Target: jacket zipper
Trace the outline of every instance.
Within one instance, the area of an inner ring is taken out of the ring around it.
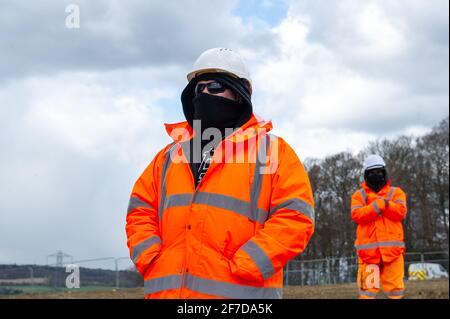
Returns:
[[[187,225],[185,225],[184,233],[185,237],[184,244],[184,255],[181,273],[182,271],[182,278],[179,296],[181,300],[182,297],[183,299],[182,293],[185,286],[186,277],[187,259]],[[188,167],[187,168],[191,177],[192,182],[193,184],[194,192],[192,197],[195,197],[194,196],[196,192],[195,183],[194,177],[191,170],[189,166],[189,162],[186,160],[186,162]],[[191,199],[189,209],[191,208],[192,202],[192,198]],[[184,153],[183,154],[185,160],[186,158],[186,157]]]
[[[212,164],[196,187],[194,177],[190,168],[189,163],[187,168],[191,177],[192,184],[194,185],[194,192],[191,198],[189,207],[191,208],[200,187],[203,183],[207,176],[211,175],[212,170],[216,168],[220,163],[216,163],[213,167]],[[189,271],[187,267],[187,240],[184,241],[185,251],[182,272],[182,280],[180,290],[180,299],[182,296],[182,291],[185,286],[186,279],[186,275]],[[224,140],[222,139],[215,149],[217,149],[223,145]],[[217,154],[215,151],[211,159],[211,163],[214,163],[213,158]],[[185,239],[187,236],[187,227],[185,227]],[[185,160],[186,157],[184,153],[183,154]],[[235,134],[234,133],[228,137],[228,138]],[[223,155],[223,152],[219,153]],[[185,163],[188,163],[187,159]]]
[[[187,228],[189,224],[189,220],[186,226],[185,224],[185,228],[184,230],[185,234],[184,247],[184,258],[182,266],[182,279],[179,296],[182,298],[182,293],[185,286],[186,278],[186,276],[189,271],[187,267],[187,242],[188,230]],[[191,180],[193,187],[194,191],[190,201],[189,208],[190,209],[200,186],[203,181],[208,173],[209,169],[207,172],[200,182],[197,186],[195,186],[195,182],[193,174],[189,165],[188,161],[186,160],[187,165],[187,169],[191,178]],[[184,155],[183,153],[184,159],[186,159],[185,153]]]
[[[191,177],[191,179],[194,190],[193,196],[191,198],[189,207],[191,208],[200,187],[207,176],[211,175],[212,168],[216,169],[215,168],[220,164],[216,163],[213,168],[212,164],[196,187],[195,182],[193,174],[190,167],[189,168],[189,163],[187,168]],[[187,267],[187,239],[186,241],[188,229],[187,231],[187,224],[185,227],[185,242],[184,240],[185,251],[182,272],[182,280],[180,290],[180,298],[182,298],[182,292],[185,285],[186,280],[186,276],[189,271]],[[211,158],[211,163],[213,163],[213,158],[216,153],[215,151],[213,155]],[[218,144],[216,149],[221,145],[223,141],[222,141]],[[188,163],[187,160],[186,163]]]

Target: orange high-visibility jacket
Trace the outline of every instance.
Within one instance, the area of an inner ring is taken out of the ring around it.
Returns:
[[[169,125],[165,128],[175,141],[159,152],[137,181],[131,194],[126,221],[126,230],[131,259],[145,279],[145,298],[281,298],[283,283],[283,266],[291,259],[303,251],[314,231],[314,219],[313,196],[307,173],[292,148],[283,139],[265,133],[272,129],[272,123],[258,120],[254,114],[249,121],[219,144],[213,156],[210,167],[196,189],[186,154],[193,132],[187,122]],[[227,145],[235,148],[235,156],[248,155],[245,162],[227,160],[228,153],[217,151]],[[264,160],[251,160],[252,155],[259,158]]]
[[[400,188],[391,186],[389,181],[377,194],[367,186],[365,182],[362,183],[362,188],[354,193],[352,197],[351,207],[352,219],[358,224],[357,228],[355,246],[358,256],[366,263],[378,264],[381,260],[384,262],[391,262],[405,252],[405,248],[402,222],[407,212],[406,199],[406,195]],[[389,201],[388,208],[385,204],[385,198]]]

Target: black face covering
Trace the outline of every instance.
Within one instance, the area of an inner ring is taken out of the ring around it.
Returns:
[[[246,87],[241,79],[236,79],[226,74],[218,73],[206,73],[208,74],[203,74],[190,81],[183,91],[181,98],[184,114],[191,127],[193,127],[193,119],[204,119],[199,117],[206,112],[201,109],[207,102],[199,96],[195,98],[194,89],[196,84],[200,81],[214,80],[220,82],[242,98],[242,102],[237,109],[242,111],[240,118],[236,114],[232,115],[237,110],[232,108],[236,102],[231,101],[230,108],[220,108],[224,117],[221,122],[229,122],[227,123],[217,123],[218,114],[212,114],[212,110],[206,110],[208,113],[213,115],[216,119],[215,124],[220,124],[211,126],[209,127],[229,127],[238,128],[247,122],[250,118],[252,114],[252,106],[250,94],[247,87]],[[231,117],[237,119],[235,123],[230,124]],[[197,105],[199,107],[194,106],[194,100],[198,100]],[[202,129],[208,126],[206,122],[202,125]],[[194,118],[195,111],[197,114],[197,118]],[[219,103],[214,101],[211,105]]]
[[[201,126],[202,132],[208,128],[218,128],[223,134],[226,128],[230,128],[234,129],[239,127],[248,120],[248,106],[245,104],[239,103],[230,99],[219,96],[212,95],[204,93],[202,93],[193,99],[194,110],[193,119],[201,121]]]
[[[365,172],[365,176],[364,176],[366,184],[374,191],[377,193],[386,185],[387,181],[387,173],[385,169],[376,169],[380,172],[376,173],[370,172],[370,170]]]

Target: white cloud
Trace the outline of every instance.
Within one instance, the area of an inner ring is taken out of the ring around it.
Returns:
[[[395,136],[417,131],[416,127],[430,127],[448,115],[448,86],[431,84],[440,82],[448,76],[448,46],[437,50],[426,59],[413,60],[417,54],[413,49],[421,44],[440,48],[440,43],[429,42],[434,32],[423,38],[414,37],[417,7],[423,7],[424,2],[414,2],[415,10],[399,11],[399,7],[383,1],[355,1],[345,0],[325,6],[322,2],[311,1],[293,2],[288,15],[273,31],[277,39],[278,50],[264,61],[254,66],[255,109],[267,117],[274,119],[282,132],[287,132],[304,156],[321,157],[331,153],[350,149],[355,152],[365,147],[370,139]],[[422,72],[429,64],[433,69],[436,64],[441,66],[434,72]],[[438,27],[429,29],[435,32],[445,25],[437,18]],[[411,75],[407,77],[402,72],[407,72]],[[423,14],[429,14],[429,10],[425,10]]]
[[[364,56],[374,59],[378,59],[386,57],[394,57],[402,53],[406,46],[406,41],[405,36],[402,32],[400,25],[395,25],[396,18],[393,16],[391,21],[379,3],[373,3],[373,2],[364,7],[363,7],[359,15],[356,15],[355,28],[356,34],[359,40],[358,44],[355,49],[352,45],[348,46],[353,50],[353,55]]]
[[[215,46],[230,46],[241,52],[250,66],[254,81],[254,108],[257,113],[274,121],[275,132],[294,146],[302,160],[308,157],[321,157],[343,151],[356,152],[372,140],[404,134],[422,134],[448,114],[448,1],[397,0],[291,1],[286,18],[273,28],[265,21],[235,17],[231,13],[237,2],[190,1],[186,2],[134,1],[124,3],[103,1],[93,3],[81,1],[81,28],[78,33],[53,27],[64,20],[64,7],[59,2],[47,0],[35,6],[22,2],[5,2],[0,13],[1,34],[0,55],[5,58],[0,64],[2,86],[0,90],[0,146],[4,155],[0,158],[0,177],[2,184],[0,195],[0,262],[43,263],[47,254],[62,249],[78,258],[128,255],[124,226],[128,197],[135,180],[159,149],[170,141],[163,128],[163,123],[184,120],[179,97],[186,83],[185,76],[197,55],[207,48]],[[273,4],[272,0],[261,3],[266,9]]]
[[[123,68],[154,66],[164,68],[174,64],[188,66],[205,48],[227,45],[237,48],[248,45],[263,52],[272,40],[264,27],[252,29],[238,17],[231,15],[231,11],[236,4],[236,0],[226,1],[190,0],[178,1],[145,0],[111,1],[103,0],[93,1],[79,0],[75,3],[80,7],[80,29],[65,29],[64,22],[66,17],[65,4],[58,0],[45,0],[36,5],[23,0],[8,1],[2,3],[0,14],[0,51],[3,57],[0,61],[0,81],[8,79],[32,75],[53,74],[63,71],[94,70],[106,71]]]
[[[0,139],[4,154],[9,154],[0,159],[0,177],[4,186],[0,195],[2,221],[0,225],[2,262],[30,262],[43,263],[45,255],[59,249],[66,250],[77,258],[100,257],[106,254],[117,257],[127,255],[124,225],[128,197],[134,182],[158,150],[171,141],[161,124],[171,116],[165,114],[161,102],[165,99],[174,99],[178,93],[171,88],[164,89],[121,86],[117,91],[114,87],[114,77],[125,78],[130,76],[126,70],[106,75],[91,73],[71,73],[50,77],[35,77],[9,85],[6,92],[0,90],[0,105],[14,105],[20,112],[6,112],[0,121],[6,132]],[[150,69],[145,76],[149,84],[154,80],[153,73]],[[139,78],[145,78],[141,70]],[[30,242],[33,248],[30,252]]]
[[[132,154],[145,139],[147,143],[158,136],[163,137],[156,132],[161,131],[163,119],[163,110],[158,104],[159,100],[165,98],[173,98],[174,93],[170,90],[150,89],[144,92],[135,92],[131,95],[117,93],[112,88],[99,85],[94,81],[84,80],[82,76],[76,76],[74,80],[69,76],[58,76],[49,80],[37,79],[33,80],[28,84],[32,87],[31,94],[36,102],[30,106],[24,121],[25,125],[29,127],[36,125],[43,135],[50,136],[59,143],[80,152],[87,157],[114,156],[128,163],[136,154]]]

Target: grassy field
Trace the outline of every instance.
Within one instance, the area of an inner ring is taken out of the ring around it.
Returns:
[[[79,289],[66,290],[57,292],[51,291],[29,291],[20,295],[4,296],[0,296],[0,298],[29,299],[143,299],[143,288],[129,289],[121,289],[117,290],[111,287],[84,287]],[[306,286],[302,287],[296,286],[287,286],[284,290],[284,299],[354,299],[358,297],[356,284],[342,284],[340,285]],[[407,282],[407,287],[406,298],[411,299],[449,299],[449,280],[436,280],[434,281],[423,281]],[[384,298],[380,292],[379,298]]]

